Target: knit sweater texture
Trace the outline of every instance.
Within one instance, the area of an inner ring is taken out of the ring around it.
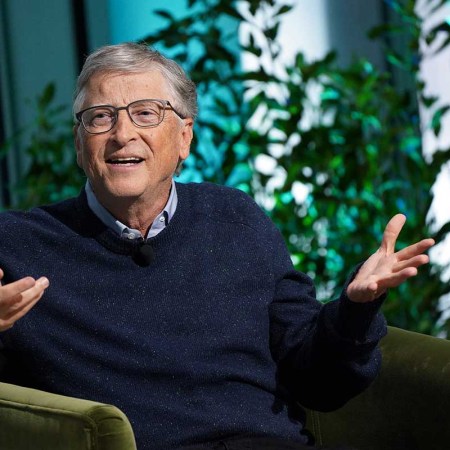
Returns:
[[[151,241],[156,257],[148,267],[139,266],[132,257],[138,243],[121,239],[101,223],[88,207],[84,191],[76,198],[24,212],[5,212],[0,215],[0,267],[5,271],[4,284],[28,276],[49,278],[50,286],[38,304],[11,329],[0,334],[2,365],[0,380],[61,394],[113,404],[122,409],[131,421],[139,449],[165,449],[241,435],[270,436],[307,442],[302,411],[298,403],[324,411],[336,408],[361,391],[375,378],[380,366],[380,353],[376,345],[385,332],[385,321],[379,311],[381,300],[363,304],[352,303],[345,295],[324,305],[316,300],[312,281],[305,275],[294,270],[285,244],[278,230],[250,197],[240,191],[211,184],[177,184],[178,207],[169,225]]]

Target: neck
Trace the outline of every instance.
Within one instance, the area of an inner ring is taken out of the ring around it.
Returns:
[[[128,227],[138,230],[144,236],[146,236],[152,224],[159,213],[163,210],[167,203],[170,195],[171,185],[171,181],[167,186],[144,197],[116,197],[112,198],[108,197],[104,199],[98,196],[97,197],[100,203],[117,219]]]

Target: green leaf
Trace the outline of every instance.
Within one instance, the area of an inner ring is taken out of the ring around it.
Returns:
[[[163,9],[159,9],[157,10],[153,10],[153,13],[157,15],[170,21],[171,22],[175,22],[174,16],[168,11]]]
[[[278,22],[272,27],[265,30],[264,29],[264,34],[267,38],[268,39],[273,41],[274,40],[275,40],[278,34],[280,23]]]
[[[52,82],[45,86],[44,90],[40,96],[39,95],[37,103],[39,109],[46,109],[54,99],[56,88],[55,89],[55,84]]]
[[[275,16],[278,16],[289,13],[293,8],[293,5],[288,4],[284,4],[278,11],[279,12],[276,12]]]
[[[440,133],[442,122],[443,116],[449,111],[450,107],[450,106],[447,105],[442,107],[435,111],[432,117],[431,122],[431,127],[437,137]]]

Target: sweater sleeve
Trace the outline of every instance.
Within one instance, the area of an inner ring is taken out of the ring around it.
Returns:
[[[386,332],[386,324],[380,310],[384,297],[369,303],[360,304],[352,302],[346,295],[346,288],[357,271],[350,276],[339,299],[323,304],[316,299],[315,290],[311,279],[304,274],[294,270],[288,252],[281,235],[274,230],[273,237],[275,288],[273,301],[270,307],[271,335],[271,350],[278,367],[278,377],[281,395],[289,401],[293,400],[309,408],[324,411],[329,411],[340,407],[353,397],[363,391],[377,376],[381,363],[381,354],[377,343]]]

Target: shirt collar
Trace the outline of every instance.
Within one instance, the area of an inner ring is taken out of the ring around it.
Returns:
[[[93,212],[103,223],[114,231],[123,238],[129,239],[131,240],[141,238],[143,237],[140,231],[128,227],[115,218],[97,199],[89,181],[87,181],[85,187],[88,205]],[[146,239],[156,236],[160,232],[166,227],[172,218],[176,210],[178,199],[175,182],[172,179],[172,183],[169,198],[164,208],[157,216],[151,226],[147,234]]]

